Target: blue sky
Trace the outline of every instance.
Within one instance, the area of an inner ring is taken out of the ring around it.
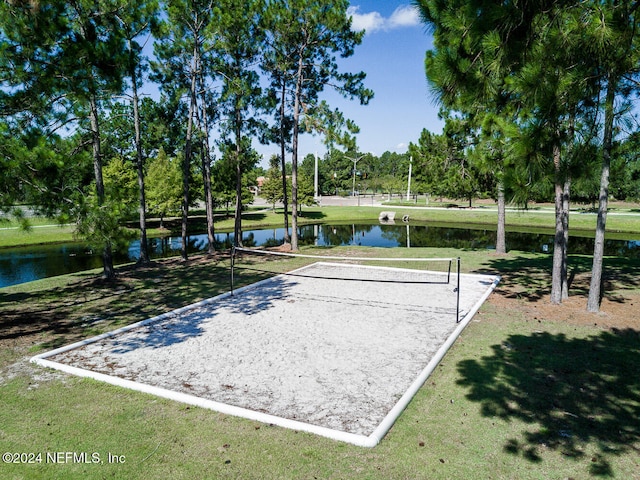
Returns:
[[[357,137],[357,143],[360,151],[380,155],[386,151],[404,153],[410,141],[416,143],[423,128],[439,134],[442,130],[442,123],[437,117],[438,107],[428,88],[424,67],[425,52],[432,47],[431,36],[409,2],[382,0],[352,0],[349,12],[352,16],[354,28],[367,30],[362,44],[357,47],[353,56],[340,62],[343,71],[355,72],[362,71],[368,73],[364,84],[376,94],[368,106],[360,106],[359,102],[342,99],[339,95],[327,92],[326,98],[334,108],[340,108],[347,118],[354,120],[361,130]],[[320,138],[306,134],[301,137],[300,158],[309,153],[323,154],[325,150]],[[259,151],[267,157],[278,150],[274,147],[259,147]]]

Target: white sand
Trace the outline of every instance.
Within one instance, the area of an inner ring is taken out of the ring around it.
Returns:
[[[364,282],[283,276],[244,290],[231,297],[216,299],[207,304],[193,307],[155,322],[49,357],[50,361],[154,386],[305,423],[365,436],[371,434],[456,328],[454,284],[436,285]],[[494,276],[463,275],[461,281],[461,319],[493,288]]]

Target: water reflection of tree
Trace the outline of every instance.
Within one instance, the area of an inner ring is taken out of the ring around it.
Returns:
[[[253,232],[249,232],[246,236],[243,236],[242,243],[243,247],[250,248],[256,247],[257,246],[257,242],[255,236]]]
[[[381,225],[381,236],[388,240],[397,242],[400,247],[409,244],[413,247],[439,247],[464,249],[475,248],[488,248],[495,245],[495,240],[496,236],[495,232],[486,230],[475,230],[422,226],[410,226],[408,230],[405,225]],[[410,243],[407,242],[407,236],[409,236]]]
[[[300,227],[299,228],[298,239],[300,245],[306,245],[304,246],[313,245],[316,243],[316,231],[323,227],[316,225],[305,225]]]
[[[299,228],[299,244],[304,245],[314,245],[317,239],[329,246],[360,244],[363,236],[379,228],[383,239],[398,246],[455,248],[462,249],[494,249],[496,238],[496,231],[419,225],[410,225],[408,229],[406,224],[388,225],[349,225],[304,225]],[[540,234],[521,232],[506,232],[507,250],[546,253],[553,254],[553,236],[549,234]],[[639,241],[605,240],[605,254],[627,258],[640,258]],[[162,258],[175,255],[180,246],[172,244],[172,237],[149,238],[149,248],[152,258]],[[571,237],[569,241],[569,253],[576,255],[591,255],[593,251],[593,237]],[[260,246],[269,247],[281,246],[283,240],[275,236],[259,243],[253,232],[247,231],[245,245],[252,247]],[[188,253],[196,253],[206,251],[206,235],[193,235],[188,238]],[[222,233],[216,235],[215,249],[220,250],[230,249],[233,243],[233,233]],[[59,259],[47,259],[44,266],[45,270],[55,272],[60,269]],[[137,251],[134,247],[134,254],[116,254],[115,259],[119,264],[135,258]],[[79,269],[95,268],[98,264],[84,262],[84,267]],[[73,261],[78,262],[82,259],[79,253]],[[367,241],[366,245],[375,246],[375,242]],[[69,271],[78,271],[71,265]],[[406,242],[409,235],[410,243]]]
[[[322,241],[327,245],[340,245],[361,244],[361,237],[372,231],[378,225],[356,225],[351,224],[347,225],[322,225]]]
[[[147,243],[151,258],[163,258],[175,255],[181,248],[179,244],[174,242],[174,237],[160,237],[156,238],[149,238]],[[207,248],[204,242],[203,244],[203,235],[199,235],[195,236],[191,236],[187,238],[187,253],[197,253],[202,251]],[[138,249],[134,254],[134,256],[140,253]]]
[[[49,246],[43,245],[38,248],[39,253],[34,255],[29,249],[25,248],[24,251],[29,253],[23,256],[19,255],[15,256],[7,256],[7,268],[3,268],[3,271],[7,271],[22,275],[29,280],[33,280],[41,278],[59,275],[63,273],[67,273],[102,267],[102,261],[99,250],[94,253],[89,246],[83,245],[78,245],[65,248],[58,254],[58,246]]]
[[[168,255],[170,251],[170,237],[160,237],[158,238],[150,238],[148,241],[148,250],[153,258],[164,257]]]

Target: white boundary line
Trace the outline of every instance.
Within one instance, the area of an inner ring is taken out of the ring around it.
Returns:
[[[493,279],[492,284],[459,324],[423,370],[381,422],[369,436],[359,435],[293,420],[205,399],[191,395],[83,369],[48,360],[49,357],[75,349],[167,318],[201,306],[217,302],[233,295],[229,292],[160,315],[143,321],[139,322],[32,357],[30,361],[44,367],[55,369],[77,376],[89,378],[168,399],[267,424],[271,424],[290,429],[306,432],[363,447],[375,447],[386,434],[458,337],[500,281],[500,276],[488,276]],[[235,290],[234,295],[275,280],[276,276]],[[483,277],[487,275],[460,274],[465,277]],[[295,271],[311,267],[307,266]]]
[[[374,431],[368,438],[369,444],[363,446],[373,447],[377,445],[386,434],[409,403],[428,378],[461,333],[496,287],[501,280],[501,276],[494,276],[492,284],[478,301],[459,323],[457,327],[442,346],[438,350],[423,370]],[[461,277],[476,277],[481,275],[461,274]]]

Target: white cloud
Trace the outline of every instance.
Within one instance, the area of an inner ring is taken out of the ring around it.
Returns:
[[[403,151],[407,149],[408,145],[406,143],[400,142],[402,143],[397,144],[395,150],[398,151]]]
[[[356,31],[366,30],[367,34],[382,30],[386,31],[398,28],[410,27],[415,26],[420,24],[420,19],[418,11],[414,6],[408,5],[401,5],[393,12],[389,18],[384,17],[378,12],[360,13],[360,6],[352,6],[348,8],[347,13],[352,19],[352,29]]]
[[[390,28],[405,27],[411,27],[416,26],[420,24],[420,19],[418,10],[414,6],[406,5],[401,5],[394,11],[388,21]]]
[[[359,7],[349,7],[347,11],[347,15],[352,17],[352,29],[356,31],[366,30],[368,33],[376,31],[382,28],[385,22],[385,20],[378,11],[364,14],[359,13]]]

